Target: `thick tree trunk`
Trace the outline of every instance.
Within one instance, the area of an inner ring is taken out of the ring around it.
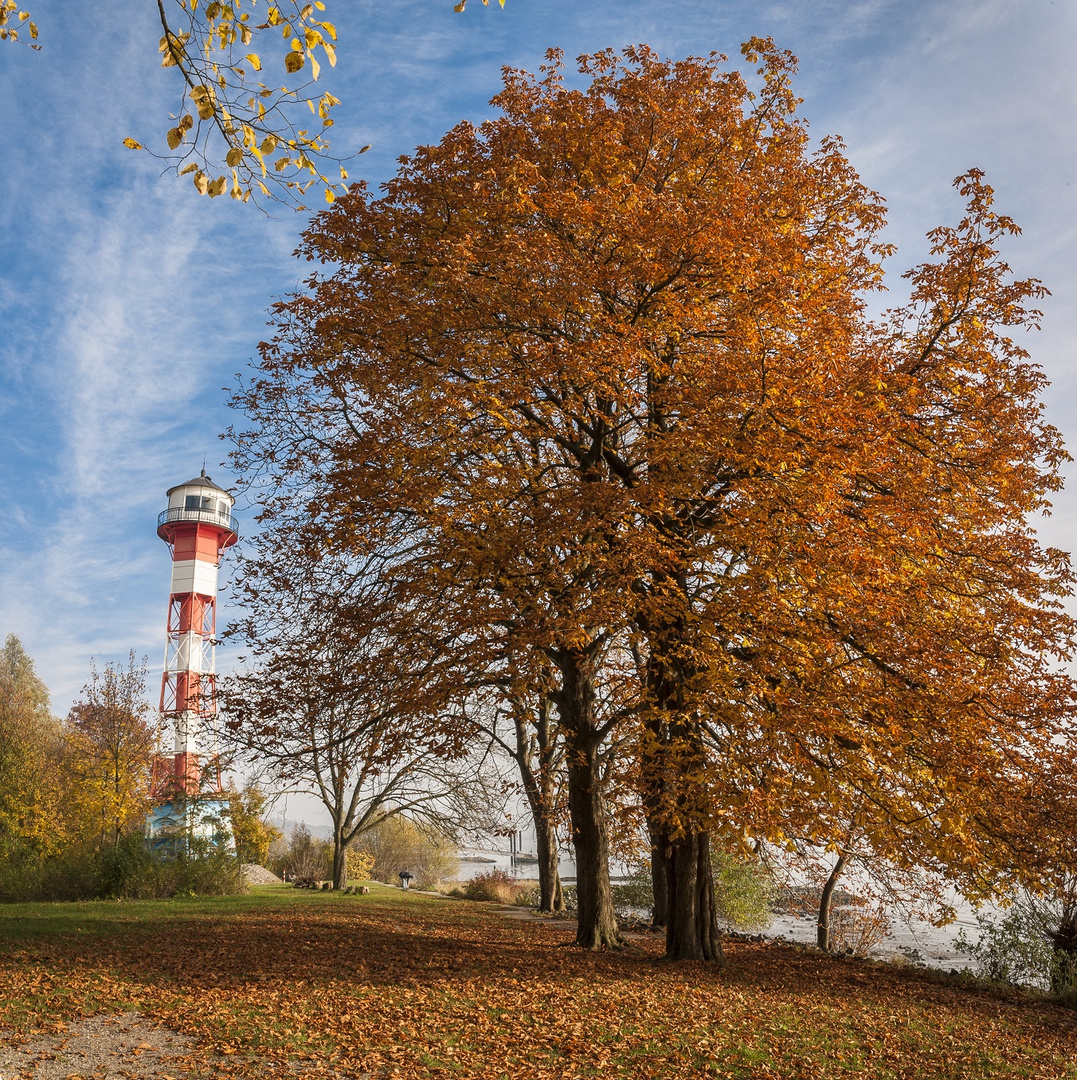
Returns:
[[[668,842],[668,856],[664,859],[668,889],[668,917],[666,925],[666,957],[673,960],[699,960],[723,962],[724,958],[717,920],[709,836],[705,831],[685,834]]]
[[[609,851],[604,807],[596,758],[592,748],[583,747],[578,750],[569,745],[568,792],[570,814],[576,858],[578,920],[577,945],[590,949],[621,945],[610,885],[608,866]]]
[[[817,929],[817,942],[818,948],[829,953],[831,948],[830,931],[830,918],[832,897],[841,874],[847,863],[847,857],[843,852],[839,857],[828,878],[823,888],[820,901]]]
[[[655,895],[655,925],[665,925],[667,959],[724,962],[717,917],[709,834],[702,826],[704,807],[683,793],[706,775],[708,764],[699,724],[684,700],[690,674],[685,668],[681,645],[688,633],[682,624],[674,624],[651,636],[651,653],[645,676],[654,709],[647,721],[648,735],[644,742],[643,791],[652,843],[652,877]]]

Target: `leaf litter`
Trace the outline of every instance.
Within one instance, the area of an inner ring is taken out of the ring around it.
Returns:
[[[386,1077],[707,1077],[1006,1077],[1077,1078],[1077,1013],[1037,1000],[951,985],[924,973],[840,960],[772,943],[729,942],[729,967],[663,961],[660,941],[644,938],[622,952],[586,953],[571,947],[572,931],[565,923],[500,919],[491,906],[388,894],[360,898],[284,894],[256,893],[242,912],[120,919],[96,936],[27,937],[0,945],[0,1023],[11,1031],[0,1051],[0,1077],[109,1076],[379,1078]],[[92,1058],[88,1044],[109,1047]]]

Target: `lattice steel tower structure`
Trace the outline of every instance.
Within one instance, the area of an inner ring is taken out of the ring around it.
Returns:
[[[154,760],[153,790],[157,799],[186,801],[192,797],[219,794],[222,789],[215,754],[206,759],[206,737],[214,733],[217,708],[215,660],[218,572],[222,554],[238,540],[238,525],[232,514],[234,498],[209,478],[203,469],[200,475],[167,491],[168,507],[158,517],[157,534],[169,544],[173,556],[160,706],[161,721],[165,736],[173,739],[172,753],[160,752]]]

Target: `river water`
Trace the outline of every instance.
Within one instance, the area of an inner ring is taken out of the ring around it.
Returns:
[[[968,940],[975,941],[979,934],[975,913],[969,905],[954,901],[958,914],[958,920],[940,929],[923,920],[906,920],[896,916],[891,919],[890,931],[869,954],[879,959],[889,960],[895,957],[914,958],[927,966],[944,970],[963,970],[975,966],[975,962],[954,949],[954,940],[963,929]],[[534,862],[519,859],[514,865],[510,853],[493,850],[469,848],[461,850],[457,879],[463,881],[496,868],[523,880],[537,878],[537,869]],[[767,937],[801,943],[815,944],[816,938],[816,916],[812,914],[800,915],[776,914],[770,924],[762,933]],[[562,853],[559,859],[559,871],[564,882],[575,882],[575,866],[571,854]],[[623,878],[626,868],[611,865],[611,875],[614,881]]]

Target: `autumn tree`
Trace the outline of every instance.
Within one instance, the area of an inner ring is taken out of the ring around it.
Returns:
[[[796,61],[764,39],[743,48],[759,73],[754,88],[722,59],[664,61],[644,46],[580,58],[584,90],[566,88],[557,53],[539,78],[511,70],[495,103],[503,115],[476,128],[464,123],[407,159],[379,198],[358,185],[307,230],[301,253],[330,268],[277,310],[277,332],[240,402],[268,433],[250,433],[240,455],[249,466],[263,449],[283,476],[316,469],[324,482],[315,512],[333,543],[362,552],[391,519],[419,523],[449,632],[441,640],[463,669],[484,625],[549,661],[566,758],[581,894],[601,894],[601,864],[588,847],[605,826],[600,749],[624,716],[634,723],[638,783],[668,893],[667,955],[717,960],[721,954],[710,854],[711,837],[825,842],[863,806],[865,841],[877,855],[919,860],[986,894],[1019,861],[1038,874],[1033,822],[1042,822],[1042,764],[1067,728],[1074,688],[1058,666],[1070,654],[1072,625],[1060,605],[1072,582],[1066,556],[1040,547],[1028,523],[1060,483],[1061,439],[1041,418],[1042,377],[1006,329],[1035,326],[1038,282],[1013,280],[999,252],[1014,223],[992,211],[991,191],[975,171],[957,182],[967,210],[959,226],[932,232],[933,260],[910,272],[910,301],[873,323],[865,300],[882,282],[882,199],[861,184],[835,138],[811,147],[790,84]],[[596,706],[618,648],[635,654],[638,688],[605,717]],[[581,922],[581,945],[614,943],[599,901]]]
[[[229,821],[238,859],[242,862],[265,866],[268,862],[271,846],[282,838],[282,832],[267,821],[266,816],[271,801],[255,780],[248,780],[241,789],[230,783],[226,790],[229,806]]]
[[[348,846],[387,815],[405,812],[452,836],[488,826],[498,804],[481,757],[441,735],[434,704],[413,691],[395,668],[392,653],[383,648],[383,621],[389,618],[384,592],[369,567],[330,557],[287,530],[269,530],[257,540],[267,557],[242,560],[237,576],[249,615],[229,632],[244,639],[253,650],[247,667],[224,684],[225,742],[246,762],[273,778],[276,787],[305,789],[319,797],[333,822],[333,887],[345,886]],[[294,558],[280,561],[281,549],[292,551]]]
[[[56,850],[64,837],[60,809],[62,765],[64,758],[61,730],[50,712],[47,688],[37,675],[32,661],[15,635],[8,635],[0,652],[0,853],[5,861],[13,864],[22,856],[40,855]]]
[[[149,720],[151,710],[145,696],[146,658],[138,663],[132,650],[126,668],[108,662],[100,673],[92,663],[90,681],[83,687],[83,696],[70,710],[66,723],[84,737],[85,752],[81,764],[87,780],[96,792],[96,815],[102,843],[115,846],[125,832],[140,825],[148,806],[152,759],[155,742],[155,731]]]

